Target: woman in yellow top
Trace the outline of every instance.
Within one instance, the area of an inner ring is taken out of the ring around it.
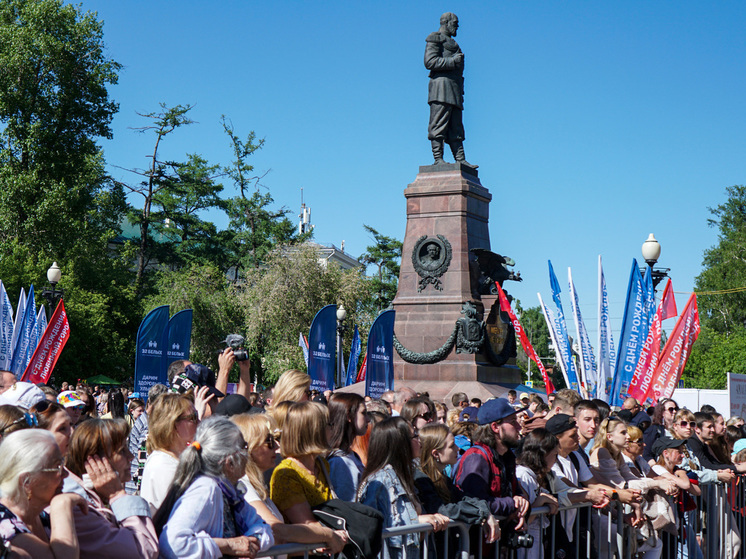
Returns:
[[[305,401],[292,404],[288,409],[282,431],[281,450],[284,458],[274,470],[270,483],[270,497],[288,523],[307,524],[316,521],[311,508],[321,504],[334,497],[328,477],[329,464],[321,455],[328,452],[327,432],[329,417],[327,408],[320,403]]]

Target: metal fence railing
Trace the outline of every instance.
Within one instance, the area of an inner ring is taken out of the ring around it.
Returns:
[[[650,555],[664,559],[746,559],[741,540],[742,534],[746,533],[746,476],[741,476],[729,485],[718,484],[701,486],[702,496],[695,499],[694,510],[678,513],[678,524],[661,532],[632,527],[628,521],[631,514],[630,508],[617,502],[603,509],[596,509],[586,503],[560,508],[558,514],[550,516],[547,507],[534,508],[525,532],[533,536],[533,547],[516,547],[508,544],[510,527],[501,521],[503,537],[498,544],[485,544],[482,527],[452,521],[443,535],[432,536],[432,526],[428,524],[411,525],[383,530],[382,539],[414,533],[421,534],[418,556],[405,559],[546,559],[564,557],[575,559],[630,559]],[[295,555],[307,558],[319,548],[319,544],[282,544],[260,553],[256,557],[277,557],[285,555]],[[576,518],[569,532],[563,524],[569,515]]]

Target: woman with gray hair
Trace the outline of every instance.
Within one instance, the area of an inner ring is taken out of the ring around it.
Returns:
[[[223,555],[247,557],[254,557],[258,551],[268,549],[274,542],[271,529],[237,491],[236,485],[245,472],[248,457],[247,446],[238,427],[226,417],[214,416],[202,422],[197,429],[194,442],[182,452],[173,482],[163,503],[154,517],[155,529],[160,532],[160,554],[166,558],[218,558]]]
[[[73,518],[73,510],[77,505],[84,513],[88,511],[86,500],[75,494],[61,494],[63,480],[67,474],[63,464],[63,458],[52,434],[42,429],[28,429],[9,434],[0,445],[0,535],[4,550],[21,551],[34,558],[79,558],[79,546]],[[49,515],[42,512],[49,505]]]

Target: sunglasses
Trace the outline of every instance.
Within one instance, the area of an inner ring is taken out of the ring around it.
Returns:
[[[637,439],[635,440],[630,440],[629,443],[632,444],[639,444],[637,445],[643,444],[643,443],[642,439]]]
[[[416,419],[420,418],[428,422],[432,421],[433,417],[431,413],[427,412],[428,413],[419,414],[415,416],[415,420]]]
[[[269,449],[274,449],[275,445],[277,444],[277,440],[274,436],[270,434],[265,440],[263,444]]]
[[[664,411],[671,413],[675,413],[680,409],[677,407],[668,407],[663,409],[666,410]]]
[[[684,421],[680,421],[679,426],[683,428],[687,427],[688,426],[692,428],[695,428],[696,426],[696,422],[692,421],[690,422]]]

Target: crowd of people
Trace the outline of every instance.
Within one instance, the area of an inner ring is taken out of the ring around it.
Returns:
[[[566,388],[548,396],[510,393],[484,402],[458,392],[447,402],[437,402],[404,386],[374,399],[347,392],[317,393],[305,373],[293,370],[283,374],[274,387],[257,394],[249,389],[248,363],[239,363],[241,377],[236,394],[226,394],[227,373],[235,362],[230,349],[221,354],[218,376],[205,366],[183,361],[171,363],[168,385],[153,385],[145,398],[125,390],[102,391],[81,385],[56,388],[17,382],[12,373],[0,372],[0,532],[5,552],[18,557],[186,558],[251,557],[280,543],[312,544],[318,553],[337,554],[354,542],[350,530],[326,523],[318,511],[333,502],[357,503],[371,508],[384,529],[421,524],[433,528],[427,537],[413,531],[372,543],[383,558],[421,557],[422,537],[430,538],[439,556],[450,557],[457,542],[446,543],[442,534],[453,520],[473,526],[472,548],[495,545],[516,549],[519,558],[574,557],[590,548],[592,557],[613,557],[617,539],[601,537],[623,522],[634,527],[634,554],[649,559],[678,555],[701,559],[703,542],[692,527],[700,510],[695,504],[705,485],[730,483],[746,469],[746,438],[741,417],[726,419],[708,406],[693,413],[668,399],[647,410],[630,397],[618,411]],[[741,538],[734,524],[727,536],[732,557],[738,556]]]

